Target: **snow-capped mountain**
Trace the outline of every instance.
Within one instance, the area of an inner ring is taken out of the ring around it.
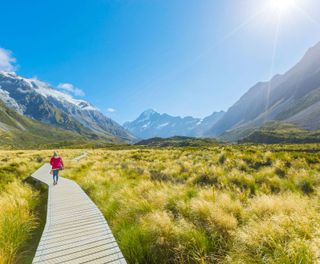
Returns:
[[[192,116],[184,117],[179,117],[171,116],[167,114],[161,114],[151,109],[145,111],[135,120],[131,122],[127,122],[122,125],[137,137],[144,139],[155,137],[161,137],[165,138],[175,136],[195,136],[200,137],[216,123],[222,116],[224,112],[213,113],[212,115],[203,119],[191,117]]]
[[[9,72],[0,72],[0,99],[9,107],[26,116],[44,123],[51,124],[61,128],[73,131],[91,138],[102,136],[111,137],[115,137],[131,141],[134,137],[130,133],[114,121],[104,115],[95,107],[86,101],[73,98],[71,95],[64,93],[53,88],[48,84],[35,78],[26,78],[19,76],[15,73]]]

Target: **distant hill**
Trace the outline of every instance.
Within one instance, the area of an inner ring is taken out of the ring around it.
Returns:
[[[174,116],[169,115],[165,113],[161,114],[151,109],[145,111],[135,120],[131,122],[127,122],[122,125],[133,134],[140,138],[144,139],[156,137],[169,138],[167,137],[179,136],[200,137],[204,135],[207,130],[208,130],[223,116],[224,112],[216,112],[209,116],[203,119],[191,117],[191,116],[184,117]]]
[[[248,136],[239,141],[241,143],[259,143],[269,144],[292,143],[320,143],[320,130],[312,131],[303,129],[296,126],[292,124],[275,122],[273,123],[269,123],[262,127],[258,128],[252,130]]]
[[[117,143],[116,139],[108,139],[104,138],[92,140],[73,132],[57,128],[51,125],[44,124],[38,121],[36,121],[24,116],[8,107],[0,100],[0,147],[3,148],[43,148],[66,147],[97,146],[101,145],[102,146],[108,142],[111,143]]]
[[[214,139],[204,139],[188,137],[176,136],[177,137],[165,138],[159,138],[159,137],[143,140],[135,144],[136,145],[152,147],[206,147],[218,144],[218,142]]]
[[[25,116],[46,124],[50,124],[56,127],[71,131],[90,139],[97,139],[101,137],[111,140],[131,141],[135,139],[130,133],[114,121],[102,114],[99,110],[89,103],[83,100],[76,99],[69,95],[52,88],[50,85],[35,78],[25,78],[9,72],[0,72],[0,100],[4,102],[6,106]]]
[[[320,43],[308,51],[299,63],[286,73],[282,75],[275,76],[271,81],[259,83],[253,87],[236,102],[225,114],[208,132],[207,135],[213,137],[221,136],[225,139],[234,140],[246,137],[252,128],[258,127],[270,121],[276,121],[293,124],[301,128],[309,130],[315,130],[320,129]]]

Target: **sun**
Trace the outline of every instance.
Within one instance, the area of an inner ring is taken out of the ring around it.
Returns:
[[[295,6],[296,2],[296,0],[269,0],[269,6],[270,10],[280,15],[281,15],[288,12]]]

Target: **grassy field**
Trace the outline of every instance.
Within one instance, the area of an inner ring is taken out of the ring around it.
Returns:
[[[80,154],[82,150],[60,150],[66,162],[66,169],[61,174],[78,182],[100,208],[108,221],[126,258],[128,263],[318,263],[320,255],[320,210],[319,206],[320,194],[320,145],[280,145],[264,146],[219,145],[206,148],[143,148],[103,150],[86,150],[89,155],[78,162],[71,162],[70,158]],[[14,263],[24,257],[20,249],[31,236],[37,227],[38,217],[34,209],[39,201],[39,193],[31,187],[22,183],[22,179],[48,159],[52,151],[2,151],[1,155],[0,180],[0,203],[1,207],[0,224],[0,259]]]
[[[320,153],[314,151],[320,147],[315,145],[291,146],[219,146],[206,149],[189,148],[125,150],[97,150],[89,152],[89,156],[77,164],[73,164],[64,173],[79,183],[95,201],[108,220],[124,254],[129,263],[315,263],[318,257],[320,246],[319,225],[320,221],[319,204],[319,185]]]

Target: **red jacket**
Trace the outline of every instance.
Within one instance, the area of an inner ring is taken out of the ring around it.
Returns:
[[[64,165],[63,161],[61,157],[52,157],[50,161],[50,165],[51,165],[53,170],[58,169],[60,169],[62,165],[63,168],[64,166]]]

